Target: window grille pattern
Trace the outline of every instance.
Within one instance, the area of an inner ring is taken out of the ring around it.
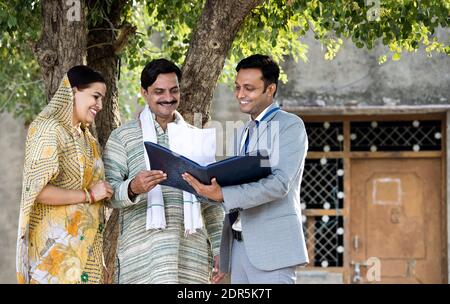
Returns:
[[[351,132],[350,138],[352,151],[369,151],[373,152],[380,151],[426,151],[441,150],[441,121],[423,121],[415,120],[413,121],[393,121],[351,122],[350,126]]]
[[[343,186],[343,179],[344,175],[342,159],[321,158],[323,159],[306,159],[301,188],[301,201],[303,209],[336,209],[343,208],[344,191]]]
[[[305,125],[308,137],[308,141],[309,147],[308,151],[320,152],[339,151],[343,151],[343,144],[344,140],[343,133],[343,124],[340,122],[332,123],[334,122],[320,122],[316,123],[308,123]]]
[[[326,216],[321,216],[310,217],[304,225],[305,235],[306,238],[310,261],[310,266],[326,268],[329,267],[339,267],[343,266],[343,256],[344,252],[343,241],[344,237],[343,220],[342,216]]]
[[[306,160],[301,189],[301,206],[304,211],[303,224],[310,261],[309,267],[343,267],[344,245],[344,217],[339,213],[344,207],[344,159],[327,157],[327,152],[343,151],[344,141],[343,122],[312,122],[305,124],[308,135],[309,145],[309,152],[326,152],[322,154],[311,155]],[[442,121],[410,120],[408,121],[380,121],[350,122],[350,139],[350,151],[416,151],[438,151],[442,149]],[[315,158],[325,155],[320,159]],[[331,210],[325,212],[326,208]]]

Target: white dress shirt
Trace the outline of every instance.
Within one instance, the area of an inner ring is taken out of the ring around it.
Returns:
[[[232,229],[236,231],[242,231],[242,227],[240,218],[240,214],[238,214],[238,216],[233,225],[232,224]],[[244,147],[247,136],[248,136],[249,129],[248,126],[243,137],[241,138],[240,151],[242,151],[243,147]],[[272,105],[272,104],[267,107],[256,117],[255,121],[260,121],[268,111],[268,110]]]

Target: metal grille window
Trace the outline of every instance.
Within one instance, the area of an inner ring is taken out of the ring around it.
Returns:
[[[332,159],[322,158],[320,159],[307,159],[305,162],[305,166],[302,183],[302,193],[301,198],[302,208],[315,209],[334,209],[343,208],[343,197],[344,199],[343,180],[344,172],[342,159]]]
[[[351,122],[350,129],[351,151],[369,151],[373,152],[380,151],[436,151],[441,150],[441,121],[423,121],[415,120],[413,121],[389,121],[355,122]]]
[[[305,236],[307,241],[310,260],[310,265],[316,267],[338,267],[343,265],[343,257],[344,249],[343,245],[344,233],[342,216],[329,216],[326,215],[322,216],[309,217],[307,221],[308,223],[305,228]]]
[[[312,268],[333,268],[333,272],[349,275],[349,268],[352,252],[349,248],[351,240],[352,225],[350,219],[350,207],[344,195],[352,195],[352,186],[356,183],[358,178],[357,174],[349,175],[353,164],[365,159],[377,159],[405,157],[441,157],[444,133],[443,122],[439,115],[428,115],[390,116],[376,115],[363,117],[358,115],[353,117],[322,117],[318,116],[304,117],[309,144],[308,154],[305,163],[301,188],[301,204],[303,219],[303,225],[310,262],[304,271],[308,271]]]
[[[309,267],[342,267],[344,249],[343,238],[343,218],[340,214],[344,206],[344,160],[338,155],[344,151],[344,135],[342,122],[311,122],[305,124],[308,136],[309,147],[303,175],[301,193],[301,206],[303,210],[303,221],[304,229],[310,261]]]
[[[343,124],[340,122],[320,122],[318,123],[308,123],[305,125],[308,137],[309,151],[321,151],[325,152],[336,151],[342,151],[344,138],[343,133]]]

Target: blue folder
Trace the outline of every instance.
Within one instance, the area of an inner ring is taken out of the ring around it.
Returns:
[[[152,170],[161,170],[167,174],[167,178],[161,185],[169,186],[189,192],[198,195],[194,189],[182,178],[181,174],[187,172],[193,176],[202,183],[210,186],[212,178],[216,178],[218,184],[223,187],[254,182],[271,174],[271,168],[267,166],[261,166],[262,162],[268,163],[268,157],[266,151],[261,151],[258,153],[252,153],[252,155],[234,156],[205,166],[201,165],[162,146],[151,142],[144,142],[149,159],[150,165]]]

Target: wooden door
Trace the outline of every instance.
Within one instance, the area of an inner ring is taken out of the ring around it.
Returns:
[[[351,164],[351,190],[350,223],[349,278],[351,283],[440,283],[445,282],[443,275],[443,256],[441,205],[441,169],[440,158],[417,158],[415,159],[352,159]]]

